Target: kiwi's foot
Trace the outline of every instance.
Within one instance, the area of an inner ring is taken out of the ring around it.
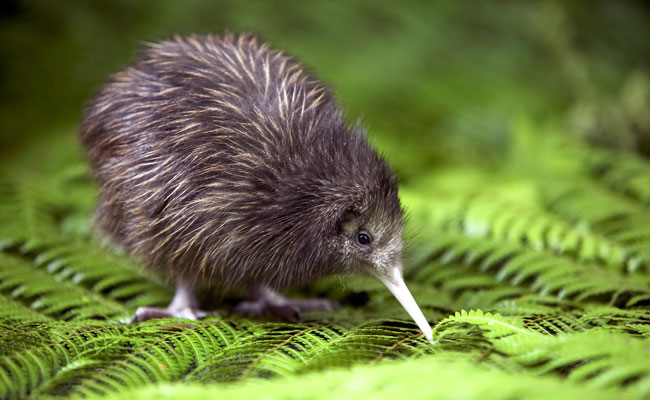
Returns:
[[[167,308],[145,307],[139,307],[132,318],[130,322],[141,322],[149,319],[160,318],[181,318],[193,320],[197,320],[216,313],[214,312],[208,312],[203,310],[198,307],[198,300],[192,287],[180,281],[176,287],[174,298]]]
[[[273,315],[291,322],[299,322],[301,319],[301,313],[304,312],[318,310],[333,310],[342,307],[338,303],[325,299],[294,299],[283,297],[273,290],[267,287],[260,287],[251,291],[248,299],[238,304],[233,311],[238,314],[242,314],[255,316],[267,314]]]
[[[149,319],[162,318],[181,318],[193,320],[197,320],[215,314],[215,312],[209,312],[196,308],[189,307],[179,308],[173,308],[139,307],[136,311],[131,320],[131,322],[141,322]]]

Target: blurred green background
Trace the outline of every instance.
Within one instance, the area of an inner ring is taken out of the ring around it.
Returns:
[[[522,121],[545,127],[542,131],[585,138],[592,142],[650,153],[646,137],[650,131],[650,85],[647,73],[650,61],[650,8],[644,1],[499,1],[495,2],[433,1],[376,2],[364,0],[312,1],[139,1],[3,0],[0,10],[0,156],[7,161],[36,146],[56,152],[61,142],[73,144],[84,103],[110,74],[130,63],[144,43],[192,32],[254,31],[275,46],[296,56],[336,90],[350,120],[361,119],[406,182],[437,165],[476,164],[486,168],[501,168],[503,159],[517,147],[513,127]]]

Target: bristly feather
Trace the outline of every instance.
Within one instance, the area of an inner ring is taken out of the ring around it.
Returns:
[[[80,133],[102,191],[97,214],[98,226],[118,243],[151,266],[165,270],[173,277],[203,285],[245,286],[262,283],[277,287],[301,284],[328,273],[353,272],[354,268],[338,259],[331,239],[345,213],[372,211],[389,229],[402,230],[402,214],[397,196],[397,182],[389,166],[368,143],[360,127],[347,127],[332,93],[300,67],[292,58],[273,50],[250,35],[177,37],[148,47],[133,66],[115,74],[88,105]]]

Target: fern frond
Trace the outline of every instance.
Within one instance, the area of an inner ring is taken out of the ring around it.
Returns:
[[[627,251],[621,246],[579,226],[575,226],[537,207],[524,206],[498,197],[498,193],[489,192],[463,196],[446,196],[444,201],[428,202],[429,217],[425,221],[420,221],[443,231],[462,234],[470,237],[485,238],[512,243],[540,251],[546,251],[571,257],[579,262],[599,263],[616,268],[627,261]]]
[[[634,154],[620,151],[611,151],[590,149],[584,151],[583,159],[587,169],[594,179],[600,182],[614,191],[622,194],[639,202],[644,205],[650,205],[650,164],[646,161]]]
[[[43,270],[17,257],[0,254],[0,293],[7,293],[12,299],[17,300],[44,315],[66,320],[96,318],[112,318],[129,314],[129,309],[120,303],[106,298],[81,287],[59,279]]]
[[[626,251],[626,266],[628,271],[647,270],[650,257],[650,245],[647,240],[650,236],[650,214],[641,204],[605,189],[593,183],[583,181],[581,182],[567,182],[563,184],[556,183],[542,186],[542,192],[547,206],[550,210],[577,225],[582,225],[616,243]]]
[[[39,248],[31,250],[28,255],[33,259],[35,264],[43,268],[61,280],[68,280],[76,285],[80,285],[94,292],[120,302],[131,308],[135,308],[139,306],[161,306],[167,304],[171,298],[168,290],[153,282],[142,274],[145,268],[127,257],[115,254],[99,246],[96,242],[72,240],[65,242],[55,241],[42,243]]]
[[[349,329],[334,326],[282,324],[264,324],[215,318],[189,324],[172,320],[154,320],[135,325],[86,320],[54,324],[46,322],[23,323],[19,329],[5,330],[7,336],[19,341],[3,343],[7,351],[0,359],[0,398],[51,395],[87,395],[95,393],[107,393],[154,382],[168,382],[181,380],[206,382],[242,380],[257,377],[287,376],[301,371],[328,368],[333,365],[347,366],[363,362],[375,362],[386,359],[411,357],[429,353],[420,332],[412,324],[401,321],[378,321]],[[30,327],[28,334],[23,333],[26,327]]]
[[[591,265],[574,262],[570,259],[550,254],[538,252],[519,247],[485,239],[439,233],[436,237],[436,243],[431,247],[432,259],[442,264],[451,264],[470,268],[475,271],[488,273],[510,285],[530,289],[540,294],[551,294],[561,299],[565,298],[579,301],[586,300],[631,305],[644,299],[650,294],[647,277],[635,276],[628,277]],[[428,268],[436,269],[435,263],[431,263],[424,270]]]
[[[478,327],[482,335],[493,345],[495,350],[516,360],[540,374],[567,374],[570,381],[588,383],[591,388],[608,388],[625,386],[626,390],[644,397],[650,395],[650,366],[647,362],[647,358],[650,353],[650,345],[647,341],[618,335],[611,332],[593,331],[545,335],[525,328],[521,319],[517,317],[506,317],[477,310],[467,311],[462,310],[442,321],[435,327],[434,336],[441,342],[459,337],[467,332],[467,325]]]
[[[101,370],[96,373],[83,375],[73,393],[83,394],[102,393],[155,382],[167,382],[181,379],[197,366],[213,359],[219,359],[225,364],[227,360],[219,355],[225,348],[229,348],[248,337],[265,328],[255,327],[247,323],[239,325],[224,321],[205,320],[191,325],[166,321],[148,321],[135,330],[131,329],[132,333],[124,338],[130,345],[128,351],[117,354],[116,358],[109,359],[101,365]]]
[[[130,398],[163,400],[184,397],[195,399],[232,399],[255,398],[310,399],[326,399],[393,398],[397,396],[412,399],[450,398],[461,400],[483,398],[488,392],[491,400],[521,398],[546,400],[550,398],[588,398],[594,400],[615,398],[624,400],[638,398],[631,393],[612,390],[598,390],[589,387],[570,385],[553,377],[535,377],[528,374],[510,373],[488,368],[484,364],[478,365],[471,359],[457,353],[436,355],[413,360],[383,363],[378,365],[361,365],[350,369],[334,369],[269,381],[252,380],[241,384],[224,386],[210,385],[182,384],[147,386],[107,396],[101,399],[113,399]]]

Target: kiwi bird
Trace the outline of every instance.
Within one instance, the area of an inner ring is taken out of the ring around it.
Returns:
[[[179,37],[149,45],[132,65],[113,75],[87,106],[81,128],[81,139],[101,190],[96,215],[97,227],[113,242],[176,282],[175,296],[167,308],[140,307],[132,318],[135,322],[158,317],[200,318],[208,314],[200,309],[195,292],[200,289],[223,290],[240,287],[250,294],[234,311],[253,315],[268,313],[296,321],[304,311],[335,308],[336,304],[325,299],[291,299],[278,294],[276,290],[304,284],[329,274],[363,274],[376,276],[389,288],[431,342],[432,330],[402,279],[402,258],[404,214],[399,201],[397,178],[387,161],[370,145],[361,127],[347,125],[333,93],[304,69],[294,59],[247,34]]]

